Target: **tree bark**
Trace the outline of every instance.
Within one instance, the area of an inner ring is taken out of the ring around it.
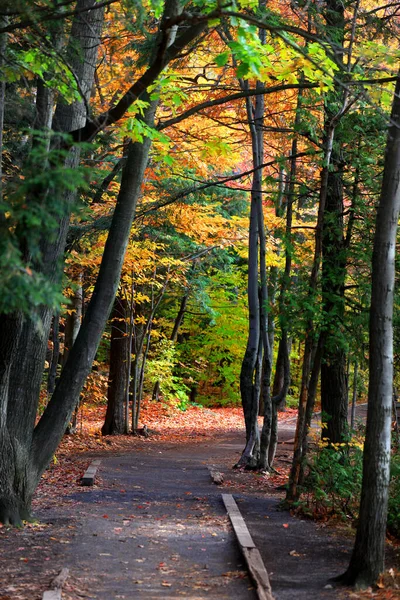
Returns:
[[[53,346],[51,361],[49,368],[48,380],[47,385],[47,393],[49,397],[54,391],[56,382],[57,374],[57,369],[59,360],[60,352],[59,329],[59,319],[60,321],[59,313],[54,315],[53,320],[51,335]]]
[[[71,304],[66,319],[64,334],[64,350],[62,358],[62,365],[64,366],[67,360],[69,352],[75,341],[79,331],[80,326],[81,326],[83,302],[82,275],[80,277],[80,282],[78,286],[75,290],[71,300]]]
[[[303,441],[305,437],[306,427],[306,415],[308,396],[308,392],[315,348],[315,335],[313,317],[310,312],[307,319],[306,336],[304,346],[302,373],[298,414],[295,436],[293,458],[286,497],[286,501],[290,504],[298,500],[299,493],[298,486],[301,473],[301,464],[304,457]],[[312,305],[315,301],[316,292],[320,267],[322,248],[322,237],[324,222],[324,215],[327,192],[329,168],[335,129],[334,124],[330,124],[326,132],[324,157],[325,164],[322,170],[317,223],[315,233],[315,245],[312,269],[309,280],[308,297],[308,303]]]
[[[246,428],[246,446],[237,465],[252,468],[257,468],[259,462],[260,440],[257,420],[259,409],[261,377],[261,367],[266,328],[262,323],[262,319],[265,315],[267,307],[262,308],[259,285],[259,271],[261,267],[260,247],[261,243],[260,236],[260,212],[262,213],[262,198],[262,169],[258,169],[254,172],[252,186],[249,234],[248,277],[248,294],[249,326],[248,339],[240,375],[240,388]],[[252,144],[253,166],[257,167],[262,164],[263,146],[262,125],[264,106],[262,96],[257,96],[254,108],[250,99],[246,99],[247,117],[250,127]],[[266,274],[265,272],[263,293],[265,297],[266,281]],[[264,410],[268,411],[268,407]]]
[[[62,372],[53,396],[35,429],[33,444],[33,463],[38,475],[42,473],[57,446],[68,423],[86,378],[91,368],[104,327],[112,306],[118,286],[123,262],[143,178],[151,143],[148,137],[143,142],[131,144],[128,154],[126,166],[123,171],[120,190],[94,291],[75,343],[70,351],[67,362]],[[147,124],[152,126],[157,101],[153,101],[146,111],[145,118]]]
[[[18,447],[20,459],[10,452],[5,452],[0,465],[0,481],[4,490],[8,490],[0,501],[0,513],[6,519],[19,522],[22,514],[29,511],[32,496],[41,474],[49,462],[63,434],[78,400],[80,391],[90,370],[103,329],[114,299],[130,229],[148,158],[150,142],[147,137],[142,144],[133,144],[130,149],[117,203],[96,286],[79,333],[51,399],[32,436],[39,392],[36,385],[30,390],[26,389],[30,382],[28,368],[24,369],[24,385],[23,394],[17,396],[12,389],[14,403],[10,401],[8,389],[2,389],[0,413],[7,414],[7,430],[0,442],[0,447],[6,447],[11,436],[14,447]],[[151,66],[133,87],[138,93],[143,94],[147,85],[151,84],[169,62],[174,58],[208,26],[204,19],[185,28],[181,36],[174,41],[177,26],[168,27],[168,19],[175,16],[181,9],[174,0],[167,0],[165,7],[156,59]],[[80,65],[86,75],[95,68],[101,8],[78,14],[73,21],[81,19],[83,37],[82,46],[92,53],[92,60],[83,59],[79,49]],[[69,219],[67,214],[60,222],[56,243],[45,239],[42,246],[42,269],[50,279],[59,277],[60,270],[58,260],[63,254]],[[42,371],[51,318],[51,312],[44,308],[40,315],[43,325],[40,332],[34,331],[38,336],[38,345],[32,344],[33,327],[27,332],[29,347],[35,349],[35,368],[40,365],[40,372],[34,373],[40,379]],[[112,117],[114,123],[138,95],[132,97],[128,92],[123,102],[118,103]],[[147,110],[146,119],[151,126],[155,106],[153,102]],[[14,511],[9,509],[12,489],[19,502]],[[3,318],[5,332],[14,324],[14,317]],[[76,164],[77,152],[74,148],[70,154],[70,166]],[[0,356],[4,355],[2,346],[7,338],[3,334],[0,338]],[[19,355],[25,356],[21,335]],[[62,111],[61,107],[55,121],[62,122]],[[77,107],[78,114],[86,119],[86,112]],[[91,6],[96,7],[96,0],[79,0],[83,2],[92,2]],[[5,369],[6,375],[3,379],[7,385],[9,370]],[[84,127],[76,130],[79,139]],[[88,26],[89,18],[94,18],[93,24]],[[96,125],[90,140],[98,130]],[[5,431],[0,426],[0,435]],[[75,48],[79,45],[75,39]]]
[[[5,101],[6,83],[4,78],[0,83],[0,202],[2,199],[2,189],[3,167],[2,169],[3,161],[3,141],[4,121]],[[8,33],[2,33],[0,36],[0,68],[2,68],[5,63],[6,57],[6,53],[8,37]],[[0,26],[5,26],[8,22],[8,17],[4,16],[0,16]]]
[[[125,430],[124,409],[124,404],[127,385],[127,371],[126,366],[128,359],[128,335],[127,312],[127,303],[121,296],[117,296],[114,305],[111,320],[110,368],[109,372],[108,389],[107,395],[108,399],[105,421],[102,428],[102,435],[110,435],[123,434]]]
[[[343,172],[344,168],[343,149],[343,125],[339,123],[335,129],[335,141],[332,147],[331,166],[328,173],[322,246],[322,264],[321,281],[322,307],[324,315],[324,335],[323,354],[321,368],[321,406],[323,423],[322,436],[334,444],[343,442],[348,431],[347,418],[348,399],[347,384],[346,354],[343,327],[344,315],[344,286],[346,274],[346,246],[344,236],[343,214],[344,210],[343,197]],[[337,0],[328,0],[325,12],[328,36],[334,40],[337,49],[337,58],[343,70],[343,49],[345,24],[344,4]],[[335,117],[346,106],[346,93],[341,86],[336,85],[334,90],[326,95],[325,105],[327,130]],[[338,112],[338,105],[342,107]]]
[[[363,463],[363,477],[359,518],[354,549],[347,572],[342,578],[347,582],[363,586],[373,585],[384,570],[384,562],[388,497],[390,474],[391,425],[393,382],[393,308],[395,269],[396,239],[400,205],[400,72],[399,70],[393,100],[391,118],[386,147],[383,180],[377,215],[372,264],[372,290],[369,329],[370,333],[369,354],[369,375],[368,408]]]
[[[7,435],[13,448],[12,455],[4,456],[0,464],[0,473],[4,468],[14,479],[8,483],[8,489],[13,489],[20,500],[15,512],[9,519],[17,523],[29,512],[30,502],[38,480],[35,469],[31,468],[30,452],[50,328],[53,310],[48,307],[41,307],[34,318],[25,318],[21,315],[3,317],[2,326],[6,331],[13,326],[15,330],[14,337],[18,345],[17,350],[18,361],[10,362],[8,387],[3,389],[4,405],[7,412]],[[96,9],[75,17],[72,27],[69,48],[72,66],[78,79],[90,95],[103,17],[103,9]],[[38,267],[46,276],[50,282],[61,281],[62,268],[59,261],[64,251],[69,218],[68,207],[61,220],[55,240],[49,237],[41,241],[42,259]],[[68,131],[84,123],[83,117],[77,118],[76,111],[82,112],[83,101],[64,108],[63,131]],[[41,102],[41,94],[45,92],[44,87],[38,87],[38,113],[44,126],[49,120],[49,114],[44,114],[43,107],[46,103],[48,113],[52,108],[49,103]],[[79,155],[76,149],[72,149],[67,161],[69,167],[77,166]],[[72,191],[65,194],[65,207],[69,206],[76,194]],[[95,0],[79,0],[79,5],[95,7]],[[0,347],[4,342],[5,338],[2,334],[0,338]],[[45,195],[48,190],[39,190],[38,193]],[[3,511],[0,503],[0,516]],[[8,359],[12,360],[11,352]]]

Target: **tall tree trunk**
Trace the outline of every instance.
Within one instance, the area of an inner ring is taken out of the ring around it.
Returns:
[[[3,161],[3,139],[4,121],[5,101],[6,83],[4,78],[0,83],[0,202],[2,198],[2,189],[3,167],[2,169]],[[8,33],[0,34],[0,70],[5,63],[6,59],[6,53],[8,37]],[[0,26],[6,26],[8,23],[8,17],[4,16],[0,16]]]
[[[10,364],[8,389],[4,390],[8,435],[13,448],[13,453],[3,457],[0,463],[0,471],[13,472],[14,481],[7,486],[14,489],[19,498],[19,510],[10,516],[10,520],[19,523],[22,514],[28,513],[32,495],[37,483],[36,470],[30,468],[30,452],[50,328],[53,310],[47,307],[41,307],[33,319],[16,316],[4,316],[2,325],[7,330],[13,325],[18,346],[17,351],[18,360]],[[70,62],[77,78],[88,95],[85,101],[89,99],[103,19],[103,9],[96,9],[74,18],[69,46]],[[60,262],[64,249],[69,220],[68,208],[63,215],[55,241],[50,237],[43,239],[41,245],[42,259],[38,268],[44,273],[50,282],[61,281],[62,270]],[[82,113],[85,103],[82,101],[63,108],[63,131],[69,131],[84,124],[86,119],[86,112]],[[41,102],[41,93],[45,94],[44,86],[38,87],[38,114],[43,125],[49,121],[49,113],[45,114],[43,106],[47,105],[47,111],[53,111],[49,103]],[[76,166],[79,154],[73,148],[67,160],[68,166]],[[78,7],[96,6],[96,0],[79,0]],[[75,192],[69,192],[64,199],[67,206],[72,202]],[[38,190],[42,194],[47,194],[46,190]],[[0,346],[4,339],[3,334],[0,338]],[[0,516],[3,509],[0,502]]]
[[[32,466],[38,476],[42,473],[57,446],[68,423],[86,378],[90,370],[109,314],[115,297],[133,219],[151,144],[148,137],[143,142],[131,144],[122,176],[120,190],[95,287],[75,343],[70,351],[67,362],[62,372],[54,393],[34,432]],[[157,101],[153,101],[147,110],[144,118],[147,125],[152,126]]]
[[[351,414],[351,419],[350,428],[353,432],[355,427],[356,409],[357,394],[358,372],[358,362],[356,361],[354,362],[353,385],[352,397]]]
[[[390,474],[391,424],[393,381],[393,308],[395,269],[396,239],[400,205],[400,71],[398,72],[386,148],[383,181],[376,222],[372,263],[372,290],[369,329],[370,334],[369,351],[369,375],[368,408],[363,463],[363,477],[360,510],[355,545],[348,569],[343,578],[347,582],[365,586],[374,584],[384,569],[384,564],[388,495]]]
[[[123,434],[125,429],[124,412],[124,404],[127,385],[127,371],[126,366],[128,359],[128,338],[127,305],[126,300],[119,295],[115,300],[111,320],[110,366],[107,395],[108,399],[105,421],[102,428],[102,435],[110,435]]]
[[[0,441],[0,447],[5,447],[11,438],[14,451],[3,453],[0,463],[0,479],[6,491],[0,501],[0,514],[12,522],[19,522],[22,514],[29,511],[32,496],[41,474],[49,462],[63,434],[79,397],[79,393],[90,370],[103,329],[114,299],[130,229],[148,158],[150,142],[147,137],[142,144],[133,144],[130,149],[117,203],[96,286],[79,333],[49,404],[33,432],[39,389],[35,384],[41,378],[52,312],[44,308],[39,315],[43,324],[39,331],[31,326],[26,333],[26,345],[20,335],[18,354],[24,359],[26,348],[33,349],[35,370],[32,374],[36,380],[31,390],[26,390],[31,380],[29,369],[25,367],[23,373],[24,388],[18,396],[9,384],[0,397],[0,414],[7,414],[7,432]],[[160,35],[155,58],[143,77],[139,78],[135,93],[143,96],[147,85],[151,85],[169,62],[175,58],[207,28],[207,21],[201,20],[184,28],[180,36],[176,37],[177,25],[168,26],[168,20],[182,12],[175,0],[167,0],[160,28]],[[78,61],[74,70],[77,77],[81,72],[88,81],[96,66],[96,55],[103,13],[95,0],[78,0],[93,8],[82,13],[78,12],[73,23],[71,36],[76,38],[71,47],[77,50]],[[69,219],[67,213],[60,222],[56,241],[43,240],[41,269],[50,281],[57,281],[61,270],[59,260],[64,251]],[[84,128],[75,129],[74,140],[82,133],[92,139],[98,130],[90,119]],[[18,334],[18,320],[11,316],[0,319],[6,333],[13,327]],[[123,102],[118,104],[115,119],[120,118],[132,100],[132,94],[125,97]],[[145,117],[148,126],[152,124],[155,104],[151,103]],[[77,150],[72,149],[68,166],[73,167],[77,160]],[[6,344],[7,336],[1,335],[0,340],[0,356],[7,356],[1,344]],[[77,115],[86,119],[86,110],[81,106],[75,106]],[[55,123],[63,123],[63,111],[60,107]],[[81,80],[81,89],[91,91],[93,76],[88,86]],[[5,364],[3,378],[6,384],[10,370]],[[13,504],[12,490],[18,501],[18,505]],[[36,344],[32,343],[35,334],[38,338]],[[12,359],[14,354],[9,351],[8,356]],[[0,437],[5,429],[0,427]],[[77,35],[82,31],[82,39]]]
[[[266,272],[264,272],[263,291],[259,290],[259,271],[261,267],[260,249],[261,245],[260,235],[261,231],[260,214],[262,214],[262,169],[258,168],[254,173],[252,185],[249,235],[248,284],[249,334],[245,354],[242,364],[240,376],[240,388],[246,428],[246,445],[238,464],[252,468],[258,467],[260,443],[257,418],[258,414],[262,358],[267,328],[262,322],[266,314],[267,306],[262,307],[261,293],[265,297],[267,291]],[[257,96],[254,107],[250,99],[246,99],[247,117],[250,128],[252,144],[253,165],[256,169],[262,164],[263,148],[262,121],[263,123],[264,101],[263,96]],[[248,87],[247,82],[241,86]]]
[[[311,372],[312,372],[313,356],[316,347],[314,325],[312,314],[309,314],[307,322],[306,335],[304,346],[302,373],[300,392],[298,415],[296,426],[293,460],[289,477],[289,483],[286,496],[286,501],[291,504],[298,499],[299,492],[298,487],[301,470],[301,464],[304,459],[303,441],[306,434],[306,413]],[[315,235],[315,245],[312,269],[309,280],[308,297],[308,304],[313,305],[315,301],[322,250],[322,235],[324,223],[324,215],[327,192],[329,168],[335,129],[334,123],[330,125],[326,133],[324,158],[325,164],[322,170],[318,214]]]
[[[343,326],[345,308],[344,303],[344,286],[346,274],[346,246],[344,236],[343,214],[344,210],[343,197],[343,171],[344,167],[343,150],[343,125],[339,123],[335,132],[335,141],[332,148],[331,165],[328,175],[323,234],[322,239],[322,265],[321,282],[322,304],[324,315],[324,335],[323,354],[321,368],[321,406],[323,423],[322,436],[333,443],[343,442],[348,430],[347,421],[348,398],[347,383],[346,355]],[[345,23],[343,3],[337,0],[327,0],[325,12],[328,36],[334,41],[338,61],[343,69],[343,50]],[[338,112],[343,111],[347,101],[347,93],[341,85],[336,85],[334,90],[328,93],[325,101],[326,121],[328,132],[331,121],[335,119]]]

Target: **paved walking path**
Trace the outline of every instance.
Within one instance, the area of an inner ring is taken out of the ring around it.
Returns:
[[[2,536],[3,553],[0,557],[0,598],[30,600],[40,599],[42,594],[32,593],[33,576],[43,590],[62,567],[70,568],[70,575],[63,590],[63,600],[172,599],[187,598],[194,600],[213,599],[256,600],[256,592],[248,576],[221,498],[221,493],[233,494],[269,573],[273,595],[276,600],[310,600],[348,598],[351,591],[333,589],[328,579],[346,570],[353,542],[351,536],[346,538],[321,525],[292,517],[277,506],[283,494],[271,486],[265,493],[265,480],[252,473],[239,473],[231,468],[241,455],[245,433],[231,432],[218,438],[189,443],[143,441],[134,449],[119,455],[107,453],[87,458],[101,458],[98,483],[94,488],[82,487],[63,498],[59,506],[52,502],[37,515],[44,529],[20,531],[17,545],[13,532]],[[295,420],[280,425],[278,461],[291,461]],[[213,485],[207,467],[212,465],[225,474],[224,486]],[[26,590],[26,594],[12,594],[14,580]],[[2,587],[2,575],[7,572],[6,586]]]
[[[46,514],[46,518],[65,531],[69,542],[63,545],[57,560],[71,570],[72,582],[78,590],[77,595],[67,591],[65,598],[116,599],[176,599],[182,597],[197,599],[256,599],[256,594],[247,574],[221,500],[221,492],[233,493],[267,568],[275,600],[339,598],[337,591],[329,588],[328,578],[345,570],[352,543],[336,539],[310,521],[302,521],[278,510],[279,497],[267,497],[235,487],[235,474],[230,467],[240,454],[243,442],[242,435],[235,433],[218,440],[180,446],[164,444],[147,446],[143,449],[119,456],[103,457],[99,473],[102,483],[96,488],[85,488],[69,497],[72,504],[61,511]],[[207,466],[213,464],[225,471],[228,485],[222,488],[212,484]],[[280,455],[290,453],[293,425],[281,427]]]

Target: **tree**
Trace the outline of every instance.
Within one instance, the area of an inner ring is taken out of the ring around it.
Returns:
[[[40,382],[52,311],[45,307],[46,318],[38,340],[35,323],[29,323],[29,341],[23,348],[23,315],[17,314],[2,315],[2,347],[0,353],[2,358],[1,379],[1,401],[0,446],[2,450],[0,468],[0,521],[17,524],[28,516],[32,496],[40,477],[50,460],[70,419],[86,377],[90,370],[101,335],[115,296],[124,255],[148,157],[151,140],[147,136],[144,141],[131,144],[122,176],[121,187],[96,286],[80,330],[51,399],[36,428],[35,423],[39,387],[31,385],[31,378],[25,369],[22,376],[20,364],[18,378],[14,359],[18,353],[22,357],[28,347],[29,354],[26,359],[28,363],[35,362],[38,383]],[[154,53],[150,66],[129,91],[103,119],[102,124],[120,118],[136,97],[152,83],[168,63],[193,41],[206,27],[207,23],[204,19],[188,27],[176,38],[177,26],[166,26],[180,12],[172,0],[166,4]],[[78,16],[72,29],[70,46],[78,50],[77,68],[83,65],[85,82],[88,77],[86,69],[90,67],[93,78],[96,61],[93,55],[98,45],[90,37],[99,35],[101,31]],[[56,240],[46,240],[41,268],[53,273],[64,250],[69,219],[68,214],[60,220],[60,232]],[[77,110],[70,117],[68,129],[73,130],[76,138],[90,139],[102,126],[88,121],[82,128],[81,119],[86,119],[85,103],[81,102],[69,110]],[[147,98],[148,106],[141,121],[151,129],[157,102]],[[81,35],[91,56],[82,60],[83,48],[78,46]],[[66,110],[63,106],[55,116],[55,122],[62,124]],[[77,152],[71,149],[72,166],[76,166]],[[96,24],[100,24],[95,9],[90,12]],[[92,85],[86,82],[83,89],[90,93]]]
[[[377,215],[372,263],[372,289],[370,319],[368,412],[363,461],[363,477],[359,520],[354,549],[347,572],[340,579],[347,583],[368,586],[375,583],[384,569],[388,491],[390,476],[391,422],[392,410],[393,380],[393,313],[396,241],[400,204],[400,74],[399,71],[395,88],[386,147],[383,180]]]

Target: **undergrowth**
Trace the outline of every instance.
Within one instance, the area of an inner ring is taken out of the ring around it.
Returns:
[[[329,445],[325,442],[319,442],[315,444],[310,452],[305,469],[305,476],[297,509],[303,514],[319,520],[326,520],[334,518],[355,523],[358,517],[362,480],[363,445],[362,438],[359,433],[349,441],[343,444],[333,444]],[[391,462],[391,478],[389,491],[388,518],[387,525],[389,534],[400,539],[400,452],[398,447],[394,447]]]

